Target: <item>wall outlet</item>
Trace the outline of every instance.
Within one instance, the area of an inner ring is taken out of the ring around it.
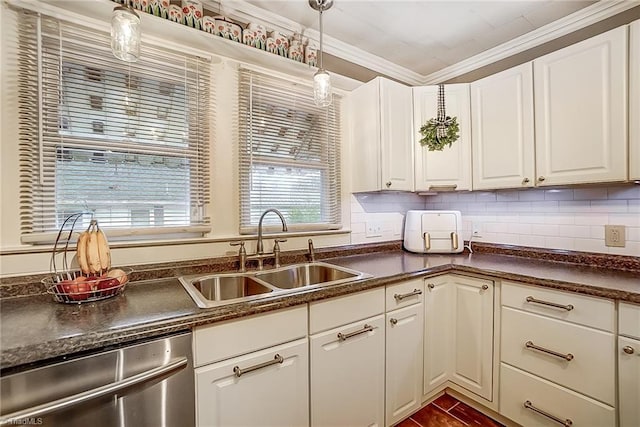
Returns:
[[[472,232],[471,237],[474,238],[480,238],[482,237],[481,226],[481,222],[473,222],[472,225]]]
[[[365,235],[367,238],[376,237],[381,237],[382,235],[382,223],[380,222],[375,222],[371,221],[373,222],[366,222],[366,226]]]
[[[626,237],[625,235],[626,231],[624,225],[605,225],[605,245],[609,247],[625,247],[626,243]]]

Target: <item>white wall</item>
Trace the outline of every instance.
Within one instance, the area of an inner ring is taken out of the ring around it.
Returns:
[[[433,209],[460,210],[462,214],[464,239],[468,241],[474,226],[482,237],[473,237],[475,241],[546,248],[626,255],[640,256],[640,185],[616,185],[573,188],[510,190],[479,192],[459,192],[443,193],[433,196],[424,196],[422,207],[414,207],[420,203],[403,196],[371,193],[364,200],[360,196],[352,198],[352,218],[353,240],[358,242],[395,240],[402,238],[391,230],[396,230],[407,209]],[[606,225],[626,225],[626,248],[607,247],[604,243],[604,227]],[[384,237],[369,239],[365,237],[366,222],[383,221]],[[372,208],[378,204],[387,205],[386,210],[397,212],[391,215]],[[406,206],[409,199],[411,207]]]

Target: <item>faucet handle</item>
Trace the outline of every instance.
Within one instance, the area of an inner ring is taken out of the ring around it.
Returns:
[[[308,239],[308,251],[309,261],[311,262],[315,262],[315,252],[313,243],[312,239]]]
[[[229,242],[230,246],[240,246],[240,252],[245,252],[245,242],[243,241],[235,241],[233,242]]]

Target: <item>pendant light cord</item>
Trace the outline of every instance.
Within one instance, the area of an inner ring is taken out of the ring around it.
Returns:
[[[319,18],[320,40],[320,46],[319,69],[323,69],[323,21],[322,17],[323,17],[324,4],[323,0],[318,0],[319,8]]]

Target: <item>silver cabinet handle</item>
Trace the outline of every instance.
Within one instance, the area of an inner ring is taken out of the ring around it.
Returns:
[[[431,283],[430,283],[426,285],[428,286],[427,287],[431,290],[435,288],[435,285]]]
[[[454,185],[433,185],[429,186],[429,191],[453,191],[457,189],[457,184],[452,184]]]
[[[391,187],[392,183],[393,182],[389,181],[385,183],[386,187],[389,188]]]
[[[373,331],[373,327],[367,324],[365,324],[363,328],[363,329],[353,332],[345,334],[341,333],[338,333],[337,336],[340,341],[344,341],[355,336],[365,333]]]
[[[390,321],[390,322],[392,325],[396,325],[398,322],[399,321],[395,318],[391,318]]]
[[[527,177],[525,177],[522,181],[523,184],[526,184],[530,182],[530,179]]]
[[[543,176],[539,176],[538,179],[539,182],[541,182],[545,181],[546,178]]]
[[[628,355],[634,354],[634,348],[630,346],[625,346],[624,348],[623,346],[623,350],[626,354],[630,354]]]
[[[536,350],[553,356],[561,358],[567,361],[570,361],[574,359],[574,356],[570,353],[564,354],[542,347],[535,345],[532,341],[528,341],[524,344],[526,348]]]
[[[482,286],[482,290],[488,290],[489,288],[489,286],[485,284],[483,285]]]
[[[526,298],[526,302],[531,303],[539,304],[553,307],[563,309],[569,311],[573,310],[574,306],[570,304],[566,305],[535,299],[535,298],[531,296],[527,296]]]
[[[168,364],[157,367],[132,376],[123,380],[112,383],[83,392],[39,405],[12,413],[4,415],[0,418],[0,425],[9,425],[13,424],[13,420],[33,418],[55,411],[68,408],[101,397],[114,394],[122,390],[141,383],[147,382],[173,371],[184,368],[188,363],[186,357],[174,360]]]
[[[401,300],[412,296],[421,295],[422,293],[422,291],[418,289],[414,289],[413,291],[405,294],[394,294],[394,299],[398,300],[396,301],[401,301]]]
[[[531,410],[564,426],[569,427],[573,425],[572,420],[567,418],[563,420],[562,418],[558,417],[540,409],[534,406],[531,401],[528,400],[524,402],[524,408]]]
[[[425,250],[429,250],[430,248],[430,235],[428,232],[424,232],[426,233],[423,233],[424,246]]]
[[[283,364],[284,358],[280,355],[276,353],[273,360],[254,365],[246,368],[240,368],[239,366],[235,366],[233,369],[234,374],[238,377],[240,377],[244,374],[260,369],[276,364]]]

